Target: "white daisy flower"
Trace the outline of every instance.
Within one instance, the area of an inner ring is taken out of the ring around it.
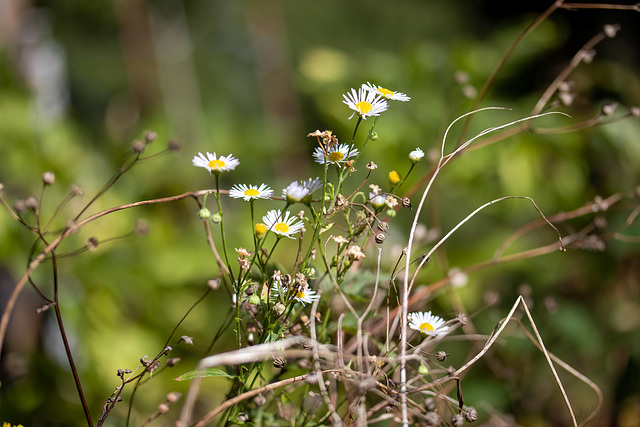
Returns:
[[[372,84],[368,82],[362,85],[362,89],[364,89],[376,95],[381,96],[386,99],[401,101],[405,102],[410,100],[411,98],[405,94],[400,92],[395,92],[377,85]]]
[[[294,237],[291,235],[298,233],[303,227],[303,222],[297,222],[295,216],[291,216],[289,211],[285,211],[284,218],[281,210],[270,210],[262,219],[267,229],[281,236],[292,238]]]
[[[421,161],[425,154],[420,148],[416,148],[416,150],[414,150],[409,153],[409,157],[410,161],[414,164],[419,162],[420,161]]]
[[[338,165],[345,162],[350,158],[358,155],[358,150],[347,144],[339,144],[341,145],[330,148],[326,148],[326,152],[320,147],[315,148],[313,155],[317,163],[325,164],[326,163]]]
[[[444,325],[445,321],[439,317],[431,314],[431,310],[427,312],[415,312],[409,314],[410,323],[409,326],[412,329],[417,330],[424,334],[431,336],[438,336],[447,334],[449,331],[449,327]]]
[[[293,299],[303,304],[310,303],[319,299],[321,295],[319,295],[306,284],[302,287],[294,284],[294,289],[297,289],[294,295],[292,295]],[[283,285],[281,280],[275,279],[271,289],[274,296],[278,297],[281,288],[283,293],[283,298],[286,297],[289,291],[288,286]]]
[[[318,178],[306,180],[294,181],[282,191],[282,197],[290,204],[300,202],[304,203],[311,199],[310,194],[322,187],[322,181]]]
[[[350,118],[357,113],[363,119],[372,116],[379,116],[380,114],[388,109],[388,102],[380,95],[379,95],[362,87],[357,92],[352,87],[351,92],[343,95],[344,101],[342,102],[355,112]]]
[[[217,157],[216,153],[211,153],[207,152],[206,155],[200,153],[192,159],[192,164],[197,167],[201,167],[207,169],[211,173],[221,174],[220,173],[234,170],[239,164],[239,160],[235,159],[231,154],[224,156]]]
[[[258,199],[266,199],[272,196],[274,191],[265,184],[261,184],[259,187],[255,185],[235,184],[229,191],[229,196],[233,198],[242,198],[247,201]]]
[[[311,303],[317,300],[321,297],[313,290],[311,290],[307,284],[302,289],[298,288],[298,289],[293,297],[296,301],[300,302],[304,305],[307,303]]]
[[[370,202],[372,206],[376,209],[378,209],[382,208],[385,204],[386,197],[384,194],[380,194],[370,193],[369,198],[370,196]]]

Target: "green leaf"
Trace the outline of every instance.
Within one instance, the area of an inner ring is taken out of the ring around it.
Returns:
[[[185,381],[190,380],[195,378],[214,377],[226,377],[232,379],[237,378],[237,376],[229,374],[219,369],[213,368],[210,368],[202,370],[196,370],[190,371],[174,379],[176,381]]]

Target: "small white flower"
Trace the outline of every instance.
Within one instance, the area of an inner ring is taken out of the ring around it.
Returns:
[[[360,260],[366,256],[358,245],[352,245],[346,250],[346,254],[352,261],[356,260]]]
[[[296,290],[294,295],[292,295],[293,299],[305,305],[307,303],[311,303],[319,299],[321,295],[319,295],[306,284],[302,287],[294,284],[294,290]],[[284,286],[281,281],[278,279],[274,281],[271,289],[273,294],[277,297],[279,294],[281,287],[283,294],[283,298],[285,298],[289,291],[288,286]]]
[[[368,82],[362,85],[362,88],[368,91],[377,95],[381,96],[386,99],[401,101],[405,102],[412,99],[405,94],[400,92],[395,92],[374,84]]]
[[[388,104],[381,94],[377,95],[373,92],[361,87],[357,92],[352,88],[350,93],[343,94],[344,102],[348,107],[354,111],[350,119],[357,113],[362,119],[372,116],[379,116],[380,114],[388,109]]]
[[[229,196],[235,198],[242,198],[247,201],[258,199],[265,199],[270,198],[273,194],[273,190],[269,188],[266,184],[261,184],[259,187],[255,185],[235,184],[229,191]]]
[[[449,326],[444,326],[445,322],[442,318],[431,314],[431,310],[427,312],[416,312],[408,314],[410,322],[409,327],[412,329],[417,330],[424,334],[431,336],[438,336],[447,334],[449,331]]]
[[[292,238],[294,237],[291,235],[298,233],[303,227],[303,222],[297,222],[295,216],[291,216],[289,211],[285,212],[284,217],[280,210],[270,210],[262,219],[267,229],[281,236]]]
[[[370,196],[370,202],[372,206],[376,209],[378,209],[382,208],[385,204],[386,197],[384,194],[380,194],[370,193],[369,198]]]
[[[384,202],[389,208],[393,209],[398,203],[395,197],[391,195],[389,195],[385,198],[385,202]]]
[[[311,193],[322,187],[322,181],[318,178],[310,179],[306,181],[303,180],[299,181],[294,181],[282,191],[282,197],[290,204],[301,202],[306,202],[310,197]]]
[[[207,152],[206,155],[200,153],[192,159],[192,164],[197,167],[201,167],[207,169],[211,173],[221,174],[220,173],[234,170],[240,162],[231,155],[217,157],[216,153],[211,153]]]
[[[412,151],[409,153],[409,157],[410,161],[414,164],[418,162],[423,158],[425,154],[420,148],[416,148],[416,150]]]
[[[314,158],[317,163],[326,164],[324,163],[334,164],[338,165],[345,162],[350,158],[358,155],[358,150],[354,148],[350,145],[344,144],[340,144],[340,145],[326,150],[326,153],[321,147],[316,147],[313,154]]]

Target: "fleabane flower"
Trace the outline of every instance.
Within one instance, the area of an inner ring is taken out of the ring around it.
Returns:
[[[362,85],[362,89],[364,89],[370,92],[380,96],[386,99],[393,100],[401,101],[405,102],[410,100],[411,98],[405,94],[400,92],[395,92],[377,85],[372,84],[368,82]]]
[[[416,148],[416,150],[411,151],[409,154],[409,158],[411,162],[411,163],[415,164],[422,160],[425,154],[420,148]]]
[[[290,216],[290,211],[285,211],[284,216],[280,210],[270,210],[262,219],[268,231],[272,231],[278,235],[290,238],[294,237],[291,235],[298,233],[303,227],[303,223],[297,221],[295,216]]]
[[[427,312],[417,312],[409,313],[410,322],[409,327],[412,329],[417,330],[424,334],[431,336],[438,336],[447,334],[449,331],[449,326],[444,326],[445,322],[442,318],[431,314],[431,310]]]
[[[321,297],[316,292],[310,288],[308,284],[302,285],[298,283],[294,283],[294,292],[291,297],[295,300],[303,304],[310,303],[319,299]],[[289,291],[288,286],[282,284],[281,280],[275,279],[272,288],[272,292],[275,296],[279,296],[280,289],[282,289],[283,295],[283,299],[288,295]]]
[[[388,103],[382,96],[362,87],[357,91],[353,88],[347,94],[343,94],[344,102],[348,107],[354,111],[350,118],[357,114],[363,119],[372,116],[379,116],[380,114],[388,109]]]
[[[313,155],[317,163],[326,164],[326,163],[338,165],[345,162],[350,158],[358,155],[358,150],[351,145],[342,144],[326,150],[326,152],[320,147],[315,148]]]
[[[290,204],[300,202],[305,203],[309,201],[313,192],[322,187],[322,181],[318,178],[305,180],[294,181],[282,191],[282,197]]]
[[[192,159],[192,164],[197,167],[201,167],[207,169],[210,173],[214,173],[218,175],[223,172],[232,171],[239,165],[239,161],[231,155],[217,157],[216,153],[212,153],[206,152],[206,157],[204,154],[200,153]]]
[[[245,202],[257,199],[266,199],[272,196],[274,191],[265,184],[261,184],[259,187],[255,185],[235,184],[229,191],[229,196],[233,198],[243,198]]]

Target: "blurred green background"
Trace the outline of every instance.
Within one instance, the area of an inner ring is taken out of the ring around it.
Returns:
[[[233,173],[223,176],[222,185],[266,182],[278,194],[292,180],[319,176],[321,170],[310,155],[316,143],[305,135],[316,129],[331,129],[346,143],[354,128],[341,94],[367,80],[408,94],[412,102],[393,105],[377,122],[378,142],[368,144],[365,161],[374,160],[379,166],[373,181],[384,185],[389,170],[407,171],[406,154],[419,146],[432,161],[448,123],[473,108],[475,96],[514,40],[548,5],[529,1],[508,6],[490,1],[429,2],[414,0],[391,2],[298,1],[177,1],[117,0],[112,2],[0,0],[0,180],[7,203],[40,193],[42,172],[54,171],[57,183],[46,191],[41,214],[48,219],[74,183],[85,192],[64,208],[55,225],[63,227],[112,175],[122,157],[148,128],[159,135],[146,152],[160,152],[169,140],[179,141],[181,150],[135,166],[89,209],[91,213],[124,203],[179,194],[213,186],[206,172],[191,166],[191,157],[201,150],[234,155],[242,163]],[[148,234],[102,244],[96,250],[60,261],[61,308],[94,420],[118,383],[117,368],[135,369],[141,356],[157,354],[183,313],[206,291],[206,281],[218,275],[192,199],[117,212],[78,231],[58,251],[71,252],[93,235],[100,241],[130,233],[141,218],[151,227]],[[472,273],[464,287],[444,287],[425,308],[449,319],[462,307],[471,317],[477,333],[488,334],[523,292],[549,349],[602,387],[606,402],[594,425],[633,425],[640,415],[640,260],[637,242],[610,239],[602,251],[569,250]],[[636,203],[640,172],[639,121],[629,118],[614,123],[556,135],[524,133],[458,158],[443,173],[422,217],[427,230],[446,232],[480,204],[505,195],[531,196],[547,215],[576,209],[598,196],[631,195],[613,211],[600,214],[606,223],[602,236],[621,229],[627,236],[640,236],[638,225],[623,226]],[[572,105],[556,107],[573,118],[544,118],[539,126],[567,126],[595,116],[606,102],[619,102],[616,118],[640,103],[638,15],[619,11],[558,11],[534,30],[513,53],[480,106],[505,106],[512,110],[480,113],[466,135],[528,115],[539,97],[577,51],[606,24],[619,22],[623,26],[617,38],[602,41],[592,62],[580,66],[570,77],[576,97]],[[24,290],[2,353],[0,421],[27,426],[85,426],[52,313],[34,314],[42,302],[31,288]],[[507,413],[520,425],[567,425],[567,412],[543,357],[514,327],[486,363],[479,362],[462,382],[466,404],[477,407],[483,421]],[[512,232],[539,216],[527,201],[509,201],[489,208],[455,234],[419,279],[423,285],[447,275],[451,268],[463,268],[488,259]],[[171,379],[195,366],[228,314],[230,297],[221,289],[198,305],[176,333],[194,336],[194,347],[178,346],[172,354],[184,360],[138,392],[133,411],[133,425],[140,425],[171,390],[185,392],[187,385]],[[0,214],[0,261],[2,305],[25,268],[34,237],[3,210]],[[385,267],[391,269],[406,240],[412,213],[404,210],[392,221],[392,232],[385,246]],[[225,199],[233,221],[227,231],[235,246],[249,245],[247,205]],[[598,402],[594,393],[573,377],[561,374],[581,420]],[[510,252],[554,243],[554,232],[545,228],[518,241]],[[453,366],[460,366],[472,348],[466,339],[444,342]],[[203,387],[209,410],[222,400],[227,384],[210,380]],[[594,221],[595,213],[558,226],[565,235],[576,232]],[[50,264],[43,264],[32,279],[50,291]],[[404,187],[410,189],[429,171],[430,162],[422,162]],[[106,425],[123,425],[127,404],[117,405]],[[225,339],[215,346],[215,353],[234,348]],[[451,144],[462,134],[460,125],[453,130]],[[483,309],[496,294],[500,302]]]

